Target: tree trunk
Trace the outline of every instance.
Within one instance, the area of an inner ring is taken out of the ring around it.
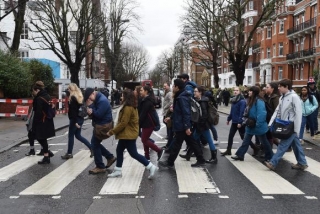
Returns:
[[[244,64],[240,62],[240,63],[236,61],[233,65],[234,73],[236,77],[236,85],[238,86],[243,85],[243,81],[245,76],[245,65],[242,65]]]
[[[70,76],[71,83],[75,83],[78,87],[80,87],[79,82],[79,69],[75,66],[68,66],[70,71],[71,77]]]

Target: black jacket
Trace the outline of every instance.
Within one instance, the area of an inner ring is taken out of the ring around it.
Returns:
[[[139,124],[140,128],[146,128],[153,127],[154,125],[151,119],[151,114],[155,109],[154,104],[155,106],[155,103],[153,99],[151,97],[147,96],[148,97],[143,98],[140,103],[138,111],[139,113]]]
[[[208,121],[208,104],[209,100],[208,97],[203,96],[202,95],[201,100],[197,100],[199,103],[201,107],[202,115],[199,120],[199,122],[195,124],[195,128],[200,131],[202,131],[206,130],[210,128]]]
[[[69,120],[73,122],[75,125],[78,115],[80,106],[82,105],[78,103],[77,99],[73,96],[72,96],[68,99],[70,99],[69,106],[68,114]]]

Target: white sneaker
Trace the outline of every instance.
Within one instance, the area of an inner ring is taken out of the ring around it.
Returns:
[[[217,145],[221,142],[218,140],[213,142],[215,143],[213,144]]]
[[[148,179],[153,179],[155,175],[159,168],[158,167],[154,165],[150,162],[148,166],[146,167],[149,171],[149,174]]]
[[[303,145],[305,143],[303,139],[298,139],[300,140],[300,144]]]
[[[108,175],[108,178],[122,177],[122,168],[118,167],[115,167],[113,172],[112,173]]]

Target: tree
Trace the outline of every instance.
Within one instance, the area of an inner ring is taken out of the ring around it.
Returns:
[[[50,0],[45,0],[37,3],[37,8],[31,12],[32,37],[33,41],[37,43],[39,47],[30,47],[30,49],[46,50],[50,50],[64,63],[65,63],[70,71],[71,76],[70,78],[72,83],[79,85],[79,73],[82,65],[82,61],[91,50],[99,45],[105,32],[105,27],[102,25],[104,16],[100,10],[100,6],[99,1],[83,0],[74,1],[72,0],[58,0],[54,1]]]
[[[245,29],[245,22],[249,23],[251,17],[243,17],[244,14],[249,5],[252,0],[214,0],[210,1],[206,0],[194,0],[193,8],[197,7],[199,11],[203,11],[213,20],[207,23],[202,20],[200,15],[198,19],[191,20],[192,26],[198,23],[201,27],[202,23],[211,26],[203,29],[212,29],[211,34],[210,41],[212,41],[226,52],[225,58],[226,57],[232,65],[233,71],[236,77],[236,85],[242,85],[243,83],[245,71],[245,66],[249,57],[248,52],[254,35],[258,27],[259,27],[266,21],[270,20],[276,8],[282,4],[284,0],[255,1],[253,2],[261,4],[261,8],[257,9],[257,14],[254,18],[250,30]],[[203,30],[201,34],[196,30],[197,35],[207,35]],[[188,11],[193,10],[190,7]]]
[[[46,65],[35,59],[33,59],[28,63],[30,71],[30,73],[32,76],[32,83],[34,83],[39,80],[43,81],[44,84],[48,93],[54,92],[53,91],[55,86],[54,83],[54,78],[52,68],[48,65]]]
[[[162,75],[162,77],[166,77],[168,82],[169,81],[172,80],[177,73],[179,72],[180,66],[180,51],[176,49],[167,49],[169,50],[164,50],[160,55],[157,60],[158,61],[154,69],[153,70],[161,73]]]

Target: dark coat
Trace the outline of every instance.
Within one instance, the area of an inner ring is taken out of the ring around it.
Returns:
[[[180,90],[175,94],[174,99],[173,112],[172,116],[173,130],[175,132],[184,131],[188,129],[191,129],[191,106],[190,101],[191,103],[190,95],[191,97],[190,93],[184,90]]]
[[[78,103],[77,99],[73,96],[71,96],[70,99],[68,114],[69,119],[71,122],[71,123],[75,124],[77,121],[80,106],[82,105]]]
[[[208,121],[208,104],[209,100],[208,97],[203,96],[202,95],[201,100],[197,100],[199,103],[201,107],[202,115],[200,118],[198,123],[195,123],[195,128],[201,132],[202,131],[208,130],[210,127]]]
[[[273,113],[277,107],[279,103],[279,97],[280,99],[279,95],[275,94],[273,94],[269,97],[268,95],[266,98],[267,101],[270,106],[273,110]]]
[[[151,118],[152,114],[151,114],[155,109],[154,104],[155,106],[155,103],[153,99],[149,96],[148,96],[144,98],[143,98],[140,103],[138,113],[139,111],[139,124],[140,128],[146,128],[153,127],[155,126]]]
[[[241,96],[240,100],[234,103],[232,103],[229,116],[227,117],[227,121],[231,121],[232,119],[232,123],[241,124],[243,123],[243,114],[246,107],[246,102],[244,98],[242,97]]]
[[[47,109],[51,107],[48,103],[51,99],[51,98],[48,93],[44,90],[40,90],[33,100],[33,105],[34,117],[33,121],[32,132],[34,133],[35,139],[40,140],[48,139],[49,138],[55,136],[55,129],[53,119],[49,119],[45,117],[45,112],[47,112]],[[46,102],[41,98],[43,98],[48,102]]]

